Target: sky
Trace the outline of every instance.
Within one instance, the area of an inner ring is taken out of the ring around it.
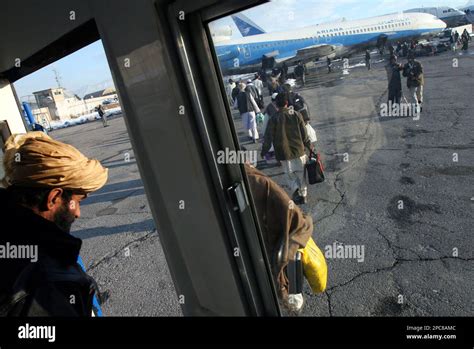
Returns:
[[[435,6],[441,6],[462,7],[474,0],[421,0],[417,1],[411,0],[273,0],[273,1],[242,12],[267,32],[280,31],[329,22],[345,19],[352,20],[387,14],[401,11],[413,8]],[[233,38],[240,37],[240,33],[230,17],[227,17],[210,24],[210,28],[217,28],[223,26],[230,25],[232,29]]]
[[[60,77],[61,86],[82,98],[85,94],[103,89],[114,85],[101,40],[99,40],[77,51],[72,54],[45,67],[15,82],[14,85],[18,96],[22,101],[22,97],[29,95],[36,91],[57,87],[57,83],[55,79],[55,74],[53,68],[57,71]]]
[[[397,12],[416,7],[443,6],[462,7],[468,3],[473,4],[474,0],[421,0],[417,1],[411,0],[274,0],[269,3],[244,11],[245,14],[266,31],[273,32],[340,20],[344,18],[348,20],[357,19]],[[83,98],[84,94],[93,92],[113,85],[112,79],[102,44],[100,40],[84,48],[15,82],[14,86],[20,99],[37,91],[49,88],[57,87],[53,67],[60,74],[61,86]],[[232,27],[233,37],[240,37],[238,30],[229,16],[210,24],[211,28],[228,25]]]

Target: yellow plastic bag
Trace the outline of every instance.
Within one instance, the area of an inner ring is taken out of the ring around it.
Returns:
[[[323,292],[326,288],[327,280],[327,266],[325,258],[323,254],[312,238],[310,238],[305,248],[299,250],[302,254],[302,259],[303,269],[304,275],[307,280],[311,288],[314,293],[319,293]]]

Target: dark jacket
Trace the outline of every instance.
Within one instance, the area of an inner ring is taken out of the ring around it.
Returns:
[[[389,89],[393,90],[397,90],[397,91],[402,89],[401,76],[400,72],[403,68],[398,64],[396,63],[394,64],[390,64],[389,69],[391,69],[391,78],[389,82]]]
[[[276,115],[269,120],[264,137],[264,143],[262,149],[262,154],[268,153],[272,144],[274,145],[276,159],[280,161],[287,160],[297,159],[305,154],[305,147],[310,150],[311,143],[307,134],[303,117],[296,111],[290,112],[289,108],[281,108]]]
[[[265,113],[271,118],[275,116],[278,112],[278,108],[276,107],[274,103],[269,103],[271,104],[268,104],[265,110]]]
[[[305,69],[303,65],[297,65],[299,66],[295,67],[294,72],[297,77],[302,77],[305,73]]]
[[[237,85],[237,86],[233,88],[231,94],[232,100],[236,101],[235,100],[237,96],[240,92],[240,90],[238,84]]]
[[[239,93],[236,98],[237,106],[238,109],[241,115],[242,114],[249,112],[259,112],[254,107],[253,103],[251,101],[251,94],[254,99],[256,105],[257,104],[257,100],[253,94],[253,90],[254,88],[256,92],[256,88],[252,85],[253,89],[248,87],[250,86],[247,86],[246,90],[244,91],[239,92]]]
[[[35,263],[29,259],[0,259],[0,316],[92,316],[92,301],[97,288],[95,281],[82,270],[76,261],[82,244],[81,240],[61,230],[53,223],[36,214],[28,208],[12,204],[7,190],[0,188],[0,220],[4,228],[0,235],[0,245],[29,245],[38,246],[38,258]]]
[[[407,77],[407,87],[409,88],[414,87],[418,87],[424,84],[423,73],[423,69],[422,64],[418,61],[414,60],[413,64],[408,63],[404,65],[403,76]]]

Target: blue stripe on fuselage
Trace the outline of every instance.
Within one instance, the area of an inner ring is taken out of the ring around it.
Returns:
[[[240,50],[239,56],[229,59],[220,61],[221,69],[229,69],[237,66],[242,67],[249,65],[260,64],[263,55],[276,51],[280,54],[275,56],[275,59],[282,59],[295,56],[298,50],[315,45],[321,45],[325,44],[339,46],[352,46],[376,41],[379,37],[386,33],[380,32],[374,33],[356,34],[333,37],[326,37],[315,39],[312,38],[300,40],[288,40],[270,41],[246,44],[224,45],[216,47],[217,56],[229,51]],[[429,29],[409,30],[393,32],[386,34],[390,40],[419,35],[436,29],[434,27]],[[238,58],[238,62],[236,66],[236,58]]]

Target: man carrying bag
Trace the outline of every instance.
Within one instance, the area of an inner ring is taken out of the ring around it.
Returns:
[[[278,112],[274,117],[269,120],[265,133],[261,155],[264,159],[273,143],[276,159],[281,162],[287,176],[288,184],[293,195],[292,199],[297,204],[303,204],[307,203],[307,190],[306,181],[304,177],[304,170],[307,159],[305,148],[311,151],[313,146],[308,136],[303,119],[300,113],[288,108],[288,93],[281,93],[277,95],[276,102],[278,108]]]

